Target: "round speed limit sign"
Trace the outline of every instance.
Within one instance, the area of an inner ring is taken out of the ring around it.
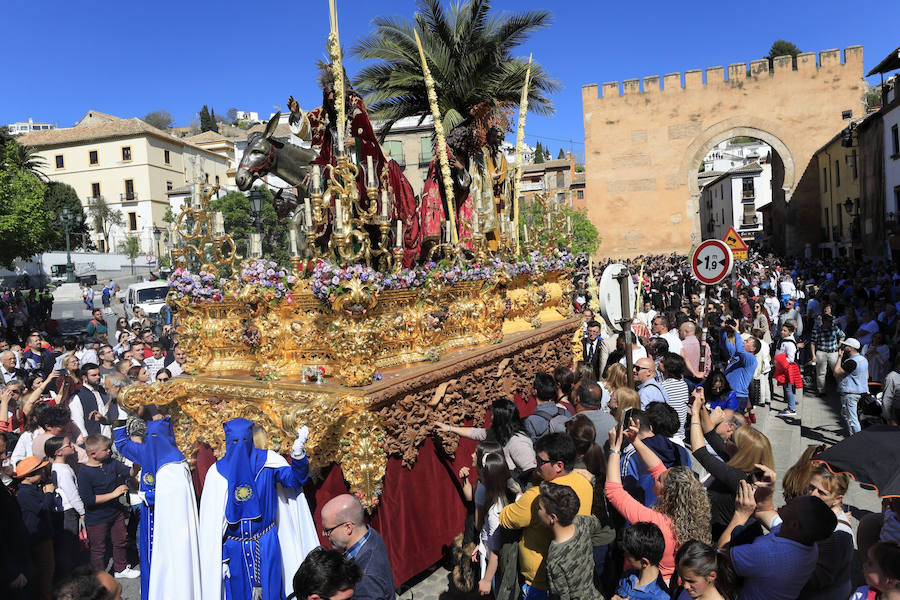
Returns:
[[[701,243],[692,251],[690,259],[692,271],[695,277],[702,283],[709,285],[717,284],[729,275],[733,266],[733,259],[731,250],[723,241],[712,239]]]

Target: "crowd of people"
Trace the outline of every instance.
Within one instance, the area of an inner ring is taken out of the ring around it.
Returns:
[[[804,395],[839,397],[844,432],[849,437],[875,421],[897,426],[898,416],[900,277],[888,266],[833,261],[760,259],[749,261],[721,286],[697,285],[684,256],[646,256],[627,262],[642,296],[631,333],[617,333],[592,310],[588,279],[607,265],[584,265],[576,280],[575,304],[583,319],[580,361],[535,376],[532,402],[509,399],[494,402],[488,429],[436,422],[435,428],[479,441],[472,467],[459,471],[464,498],[473,508],[475,555],[480,561],[479,593],[497,598],[730,599],[825,599],[900,598],[900,535],[897,518],[900,500],[886,499],[881,513],[856,537],[843,504],[850,478],[815,460],[825,447],[812,444],[785,473],[776,473],[772,443],[756,422],[754,407],[784,405],[776,416],[797,427]]]
[[[177,332],[171,323],[153,322],[137,307],[129,319],[120,316],[112,326],[105,318],[114,313],[104,293],[103,309],[84,302],[90,320],[81,332],[62,335],[52,315],[53,296],[41,290],[10,290],[0,295],[2,329],[0,333],[0,474],[4,530],[0,547],[0,570],[6,578],[1,589],[23,597],[50,598],[54,584],[64,580],[79,567],[90,563],[96,568],[106,568],[106,553],[112,551],[115,578],[138,578],[136,527],[142,501],[137,492],[139,467],[128,460],[110,443],[114,427],[129,422],[131,433],[139,436],[145,422],[163,418],[156,406],[143,406],[133,414],[118,402],[118,393],[127,386],[161,384],[182,374],[187,355],[179,346]]]
[[[734,277],[716,287],[696,284],[684,257],[670,254],[627,261],[642,295],[631,333],[618,333],[591,309],[588,270],[599,276],[604,263],[576,274],[575,306],[582,319],[579,359],[535,375],[530,394],[493,402],[487,428],[437,422],[433,427],[478,441],[470,466],[458,470],[459,488],[472,517],[465,533],[474,550],[467,554],[477,572],[471,593],[499,599],[831,599],[900,598],[900,500],[890,500],[857,534],[843,503],[850,479],[815,460],[823,447],[810,445],[784,474],[776,472],[772,443],[756,421],[755,407],[777,407],[788,425],[799,425],[798,415],[812,395],[837,396],[848,437],[877,420],[897,427],[900,383],[900,277],[887,266],[806,259],[757,258],[740,265]],[[50,311],[25,320],[26,327],[7,328],[0,361],[0,454],[2,458],[0,570],[8,597],[113,598],[122,591],[118,579],[141,577],[142,598],[172,597],[182,584],[184,597],[283,598],[394,598],[394,581],[384,539],[367,522],[360,502],[350,494],[323,503],[319,524],[314,524],[301,489],[309,474],[302,429],[288,461],[265,449],[265,431],[242,418],[224,423],[229,449],[210,470],[200,497],[188,462],[175,445],[166,411],[149,405],[133,415],[117,403],[117,392],[127,385],[158,385],[182,374],[185,360],[173,322],[153,322],[139,311],[108,324],[108,311],[85,303],[92,318],[80,336],[49,335],[44,326]],[[186,551],[153,552],[172,520],[157,509],[176,489],[185,506],[176,523],[191,532]],[[276,485],[299,490],[292,498],[301,508],[294,546],[284,546]],[[9,305],[31,310],[26,295],[10,295]],[[318,548],[319,533],[334,549]]]

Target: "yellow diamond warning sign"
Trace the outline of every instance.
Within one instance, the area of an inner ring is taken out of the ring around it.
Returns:
[[[744,260],[748,258],[748,247],[747,245],[732,226],[727,232],[723,240],[728,247],[732,250],[732,255],[735,260]]]

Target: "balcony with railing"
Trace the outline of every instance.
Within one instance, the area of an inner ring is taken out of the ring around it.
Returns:
[[[747,216],[743,217],[740,227],[742,229],[750,229],[758,227],[759,223],[759,217],[755,215],[751,216]]]
[[[87,202],[89,206],[94,204],[98,202],[102,202],[105,198],[101,195],[102,196],[90,196],[86,198]]]
[[[120,203],[133,203],[138,201],[137,195],[133,192],[128,192],[120,194]]]
[[[742,192],[742,203],[750,203],[755,201],[755,191],[752,189],[744,189]]]
[[[540,191],[544,189],[543,181],[537,181],[533,182],[523,182],[521,186],[521,191],[524,192]]]

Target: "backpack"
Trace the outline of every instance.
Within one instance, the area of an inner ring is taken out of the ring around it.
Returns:
[[[553,425],[562,425],[562,429],[559,431],[564,431],[564,423],[569,420],[568,410],[554,405],[557,412],[552,416],[542,413],[534,412],[531,416],[539,417],[546,421],[546,427],[542,433],[536,435],[533,441],[535,441],[539,438],[552,432]]]

